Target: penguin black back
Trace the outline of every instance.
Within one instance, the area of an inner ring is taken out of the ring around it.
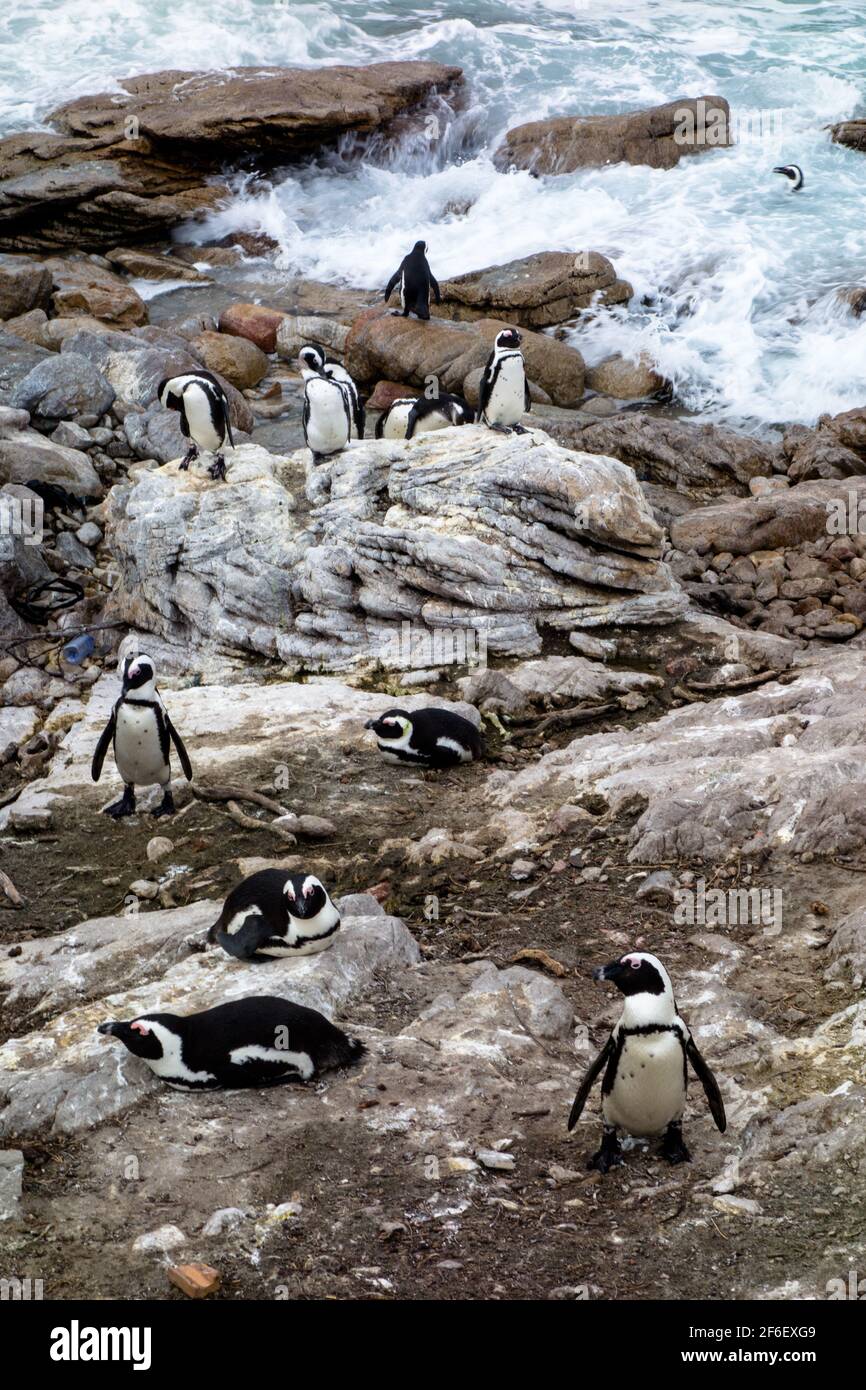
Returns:
[[[439,768],[453,767],[480,758],[484,751],[484,742],[479,729],[467,719],[453,711],[431,707],[410,712],[397,708],[388,710],[376,720],[368,721],[365,727],[375,733],[380,753],[390,761]]]
[[[431,289],[437,305],[441,303],[440,288],[430,269],[426,255],[427,247],[425,241],[418,241],[402,262],[389,281],[384,293],[384,299],[387,303],[395,287],[399,284],[402,313],[405,318],[413,311],[419,319],[428,320],[430,316],[429,309]]]

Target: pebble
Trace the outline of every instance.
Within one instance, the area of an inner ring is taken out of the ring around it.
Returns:
[[[136,1238],[132,1246],[133,1251],[137,1253],[164,1252],[178,1248],[186,1243],[187,1239],[183,1231],[175,1225],[167,1224]]]
[[[147,900],[155,899],[159,891],[159,885],[152,881],[141,879],[133,882],[128,890],[138,898],[143,898]]]
[[[79,527],[75,533],[76,539],[82,544],[87,547],[92,548],[99,544],[103,537],[103,532],[96,523],[88,521]]]
[[[225,1231],[234,1229],[244,1221],[249,1219],[250,1213],[240,1208],[231,1208],[217,1209],[208,1219],[202,1228],[201,1235],[207,1237],[218,1236]]]
[[[525,881],[535,874],[537,866],[533,861],[522,859],[517,859],[512,862],[510,870],[510,877],[516,881]]]
[[[476,1159],[485,1169],[505,1172],[515,1170],[515,1159],[513,1155],[490,1149],[492,1150],[476,1150]]]
[[[17,1215],[23,1186],[24,1157],[21,1149],[0,1150],[0,1221],[12,1219]]]
[[[157,862],[170,853],[174,849],[174,844],[172,840],[165,836],[154,836],[148,842],[146,849],[147,859],[151,862]]]

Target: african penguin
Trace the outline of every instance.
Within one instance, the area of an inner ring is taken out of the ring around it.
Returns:
[[[395,399],[389,407],[378,418],[375,428],[375,437],[379,439],[383,438],[390,440],[406,438],[409,421],[411,415],[418,402],[418,398],[414,396],[408,396]]]
[[[380,751],[387,761],[437,768],[446,768],[469,762],[482,756],[484,750],[482,735],[473,723],[452,711],[432,707],[410,712],[396,708],[388,710],[377,719],[368,721],[364,727],[375,733]]]
[[[208,471],[213,479],[226,478],[226,468],[223,451],[227,440],[233,449],[234,443],[231,431],[229,401],[223,388],[215,376],[203,369],[165,379],[158,385],[157,396],[162,407],[180,412],[182,435],[191,442],[189,448],[179,466],[184,472],[197,457],[200,449],[214,453],[214,460]]]
[[[789,191],[799,191],[804,185],[804,177],[802,169],[796,165],[789,165],[785,166],[778,166],[773,169],[774,173],[781,174],[789,180]]]
[[[351,397],[347,386],[342,382],[324,375],[310,373],[305,384],[303,412],[303,429],[305,441],[312,454],[313,465],[318,465],[326,458],[344,449],[350,440],[353,422]]]
[[[340,915],[319,879],[315,875],[293,874],[277,869],[265,869],[247,877],[229,893],[218,919],[209,929],[206,940],[218,943],[227,953],[243,960],[261,960],[277,957],[296,957],[320,952],[332,944],[340,925]]]
[[[116,764],[124,783],[123,798],[104,809],[114,820],[135,813],[135,786],[158,784],[164,788],[163,800],[153,814],[157,816],[172,814],[175,809],[170,783],[170,742],[174,743],[185,777],[192,780],[192,767],[182,740],[173,726],[155,684],[154,665],[150,658],[142,654],[126,656],[123,669],[121,694],[99,739],[92,761],[91,773],[94,783],[99,781],[109,744],[113,743]]]
[[[98,1026],[98,1033],[118,1038],[131,1053],[145,1061],[156,1076],[175,1087],[192,1090],[262,1086],[297,1080],[308,1081],[323,1071],[344,1066],[359,1059],[365,1051],[363,1043],[347,1035],[316,1011],[275,996],[249,996],[186,1016],[162,1012],[142,1015],[130,1021],[108,1021]]]
[[[351,399],[354,436],[363,440],[365,428],[365,409],[360,397],[357,385],[349,372],[340,362],[327,357],[320,345],[308,344],[301,349],[298,355],[304,380],[309,380],[311,375],[322,375],[342,383],[348,391]]]
[[[623,1012],[604,1046],[583,1077],[569,1116],[568,1131],[574,1129],[599,1073],[605,1068],[602,1086],[603,1137],[601,1147],[588,1164],[603,1173],[623,1160],[617,1132],[621,1129],[634,1136],[649,1136],[664,1132],[661,1154],[672,1164],[690,1160],[682,1135],[682,1120],[685,1104],[689,1062],[703,1085],[713,1118],[720,1132],[726,1129],[725,1109],[718,1084],[699,1051],[686,1023],[678,1016],[671,981],[661,962],[650,953],[632,952],[593,972],[594,979],[612,981],[626,998]]]
[[[475,412],[461,396],[445,393],[441,393],[433,398],[420,397],[409,412],[405,437],[412,438],[416,434],[474,422]]]
[[[522,415],[532,408],[523,355],[520,351],[521,335],[516,329],[510,328],[502,331],[496,336],[493,349],[484,368],[479,389],[479,419],[495,431],[525,433],[525,429],[519,422]]]
[[[424,241],[418,241],[390,279],[384,293],[384,300],[386,304],[399,281],[399,287],[402,316],[407,317],[413,311],[419,319],[430,320],[429,307],[431,288],[438,306],[441,302],[440,288],[430,269],[426,256],[427,246]]]

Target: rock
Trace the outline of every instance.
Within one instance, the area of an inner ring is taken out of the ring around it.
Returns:
[[[860,318],[866,310],[866,286],[849,286],[840,288],[836,292],[836,298],[839,303],[850,311],[854,317]]]
[[[525,713],[534,707],[553,708],[586,700],[599,700],[608,695],[627,691],[654,689],[664,684],[660,677],[632,671],[613,671],[581,656],[567,657],[552,656],[533,661],[526,661],[507,672],[487,667],[459,680],[457,684],[464,700],[485,710],[495,710],[512,715]]]
[[[50,437],[51,442],[63,447],[79,450],[88,450],[94,448],[94,442],[88,431],[73,421],[61,421],[53,431]]]
[[[276,349],[280,357],[291,362],[295,361],[301,347],[310,342],[316,343],[325,348],[330,354],[342,357],[345,353],[349,331],[346,325],[334,319],[286,313],[282,318],[275,332]]]
[[[29,412],[6,406],[0,406],[0,439],[14,439],[19,437],[21,432],[26,429],[30,422]]]
[[[165,836],[154,836],[147,842],[146,853],[147,857],[150,862],[157,862],[165,857],[172,852],[174,845],[172,840]]]
[[[17,337],[0,325],[0,406],[9,406],[11,396],[19,382],[23,379],[38,365],[51,359],[52,354],[48,349],[40,347],[33,343]]]
[[[106,515],[106,538],[121,574],[113,599],[115,616],[181,640],[191,650],[199,643],[278,655],[284,660],[335,669],[379,661],[402,670],[419,663],[403,652],[406,622],[413,653],[426,643],[425,668],[451,661],[472,665],[481,649],[533,656],[541,647],[538,626],[561,618],[571,631],[579,618],[614,622],[622,604],[631,615],[645,604],[653,622],[683,611],[684,596],[659,558],[661,536],[631,471],[613,460],[570,454],[536,431],[530,436],[499,436],[481,427],[469,426],[404,441],[363,441],[335,458],[328,469],[308,470],[312,514],[301,513],[284,483],[287,468],[309,468],[307,452],[286,462],[252,446],[240,446],[229,459],[229,485],[215,490],[194,473],[179,474],[176,466],[137,474],[132,488],[113,488]],[[128,417],[125,428],[138,448]]]
[[[45,266],[21,256],[13,255],[0,255],[0,320],[9,320],[35,309],[47,310],[50,300],[52,282],[50,272]]]
[[[0,1150],[0,1222],[17,1218],[23,1188],[24,1155],[19,1149]]]
[[[417,388],[410,388],[402,384],[385,380],[380,380],[367,400],[366,405],[368,412],[373,411],[385,412],[396,400],[406,396],[419,395]]]
[[[724,551],[739,554],[778,548],[787,549],[827,535],[834,517],[850,512],[850,496],[854,498],[855,509],[866,504],[866,478],[851,478],[841,487],[830,479],[800,483],[786,490],[774,492],[765,497],[726,501],[691,512],[677,519],[671,526],[671,541],[679,550]]]
[[[13,440],[5,441],[0,438],[0,482],[26,483],[33,479],[40,482],[59,484],[77,497],[99,499],[103,494],[104,488],[87,454],[81,451],[62,447],[35,431],[29,429],[20,432]]]
[[[135,290],[118,276],[87,259],[50,257],[43,263],[51,274],[53,286],[52,306],[55,316],[85,314],[123,330],[147,322],[147,307]]]
[[[830,127],[832,141],[836,143],[858,151],[866,151],[866,119],[858,118],[840,122]]]
[[[82,544],[90,548],[95,548],[101,541],[103,537],[103,533],[99,526],[92,522],[86,522],[76,530],[75,535],[76,539]]]
[[[668,908],[676,901],[676,880],[670,870],[660,870],[648,874],[639,887],[636,896],[638,900],[645,900]]]
[[[586,384],[590,389],[610,395],[619,399],[636,399],[659,395],[670,391],[670,383],[656,371],[648,354],[642,353],[634,362],[617,354],[606,359],[587,371]]]
[[[225,334],[232,334],[248,340],[264,353],[274,353],[277,348],[277,331],[285,315],[284,311],[252,303],[236,303],[223,310],[219,319],[219,332]]]
[[[569,635],[569,644],[577,650],[580,655],[595,661],[607,661],[616,658],[617,648],[615,641],[599,639],[578,631],[572,631]]]
[[[822,478],[841,478],[862,473],[866,462],[866,409],[860,408],[833,417],[822,416],[814,430],[800,425],[791,426],[785,431],[782,441],[782,455],[787,464],[788,478],[794,483]]]
[[[729,133],[730,111],[727,101],[718,95],[698,98],[683,98],[652,108],[605,116],[557,116],[533,122],[510,129],[493,159],[499,168],[528,169],[537,174],[565,174],[584,167],[596,167],[619,162],[665,169],[675,166],[682,157],[733,143]]]
[[[57,132],[24,132],[0,140],[0,243],[6,249],[31,251],[44,248],[111,249],[137,241],[154,241],[183,219],[214,206],[229,190],[209,179],[230,163],[252,157],[258,169],[294,162],[335,143],[347,132],[379,134],[397,116],[410,111],[436,90],[442,103],[460,81],[461,69],[430,62],[408,62],[318,68],[236,67],[230,73],[166,71],[122,79],[110,93],[76,98],[48,115]]]
[[[83,416],[100,417],[109,410],[115,398],[115,392],[107,379],[84,357],[70,352],[51,356],[34,367],[17,385],[10,395],[9,402],[13,407],[28,410],[32,416],[48,422]]]
[[[168,281],[207,282],[207,276],[193,267],[185,264],[176,257],[163,254],[155,254],[136,248],[116,248],[106,253],[106,259],[133,277],[147,280]]]
[[[169,1282],[179,1289],[187,1296],[194,1299],[200,1299],[218,1291],[221,1284],[221,1278],[217,1270],[210,1266],[198,1262],[169,1268],[168,1275]]]
[[[498,332],[507,325],[497,320],[483,319],[465,323],[442,319],[423,322],[391,316],[387,310],[368,310],[354,321],[348,336],[345,361],[349,370],[359,381],[373,383],[381,378],[402,379],[412,386],[423,388],[435,377],[440,390],[462,394],[466,376],[484,366]],[[574,407],[582,400],[584,385],[583,356],[575,349],[546,335],[525,331],[522,346],[529,380],[540,386],[557,406]]]
[[[94,558],[89,549],[85,546],[70,532],[64,531],[57,538],[55,545],[55,551],[68,565],[75,569],[91,569],[94,564]]]
[[[270,364],[265,353],[247,338],[227,334],[206,332],[192,340],[192,346],[207,368],[225,378],[239,389],[249,388],[258,384],[267,373]]]
[[[523,859],[515,859],[511,865],[510,872],[510,877],[516,881],[525,881],[535,875],[537,871],[537,866],[534,861]]]
[[[613,264],[599,252],[545,252],[456,277],[441,283],[442,305],[430,308],[434,315],[455,320],[500,319],[531,328],[543,328],[569,320],[594,303],[607,304],[626,302],[631,296],[631,286],[617,279]]]
[[[515,1161],[514,1156],[508,1153],[485,1149],[478,1149],[476,1153],[476,1157],[481,1166],[492,1171],[512,1172],[515,1168]]]
[[[456,839],[446,830],[440,827],[433,827],[418,841],[408,847],[405,856],[406,862],[414,865],[428,863],[436,865],[455,860],[479,860],[483,858],[483,852],[475,846]]]
[[[140,350],[127,350],[108,352],[104,370],[106,378],[114,390],[118,400],[145,407],[155,403],[160,382],[167,377],[193,371],[200,365],[198,357],[190,352],[167,352],[141,344]]]
[[[49,321],[46,312],[42,309],[33,309],[25,313],[9,319],[4,323],[4,331],[14,335],[20,339],[33,343],[44,348],[50,349],[54,346],[48,330]]]
[[[220,1235],[234,1229],[245,1221],[249,1219],[250,1213],[243,1209],[234,1207],[220,1209],[212,1213],[202,1228],[201,1235],[208,1238]]]
[[[187,1244],[187,1237],[176,1225],[168,1224],[136,1237],[132,1245],[133,1253],[166,1253]]]

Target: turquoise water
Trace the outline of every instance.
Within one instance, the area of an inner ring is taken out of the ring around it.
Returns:
[[[421,57],[461,64],[469,85],[469,107],[444,141],[415,145],[387,165],[330,159],[269,184],[239,183],[235,197],[195,237],[263,226],[281,241],[280,270],[371,286],[383,284],[411,243],[424,236],[438,278],[545,249],[598,249],[609,255],[637,292],[629,309],[602,315],[574,335],[591,362],[613,351],[647,351],[674,382],[681,403],[710,417],[754,428],[866,404],[866,326],[837,307],[837,287],[866,282],[866,157],[829,144],[827,123],[866,111],[866,4],[657,0],[653,3],[399,3],[283,4],[270,0],[220,0],[206,5],[129,0],[22,0],[0,26],[0,132],[33,126],[56,102],[78,93],[110,89],[119,76],[166,67],[223,68],[259,62],[309,64]],[[507,128],[522,121],[567,112],[608,112],[704,93],[719,93],[730,100],[739,135],[737,147],[685,160],[671,172],[619,166],[551,179],[497,173],[489,157]],[[807,187],[793,196],[771,167],[791,160],[804,166]],[[448,207],[471,204],[464,217]]]

